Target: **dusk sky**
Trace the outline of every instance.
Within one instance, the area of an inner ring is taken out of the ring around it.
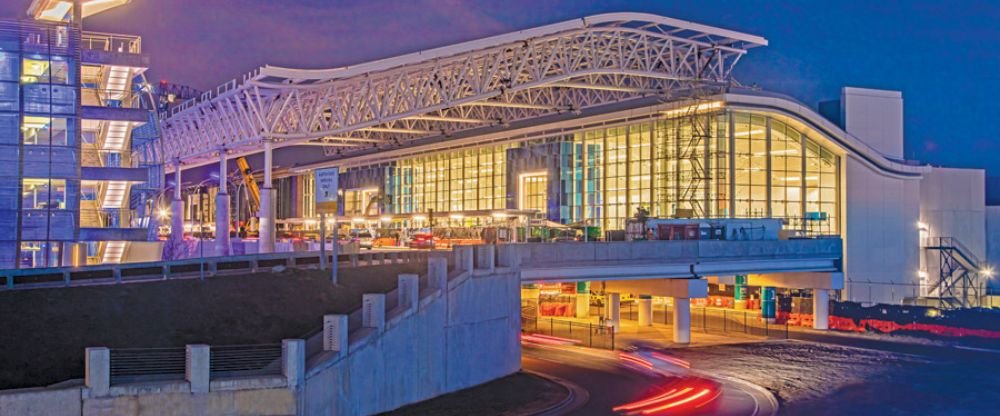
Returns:
[[[163,79],[201,89],[210,88],[264,64],[308,68],[319,68],[346,65],[603,12],[643,11],[751,33],[768,38],[771,46],[752,50],[736,70],[739,81],[794,96],[813,107],[819,101],[838,98],[843,85],[902,90],[905,99],[906,157],[940,165],[988,168],[991,175],[998,175],[1000,71],[1000,2],[937,1],[768,2],[762,1],[573,1],[513,0],[497,1],[419,0],[391,1],[253,0],[133,0],[132,4],[86,20],[85,27],[91,30],[140,34],[152,62],[150,80]],[[4,0],[0,5],[0,17],[21,18],[31,0]]]

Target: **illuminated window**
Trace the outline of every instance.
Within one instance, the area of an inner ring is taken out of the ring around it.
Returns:
[[[544,215],[547,211],[548,194],[547,181],[547,173],[526,174],[520,175],[519,196],[519,208],[523,210],[536,210]]]
[[[22,178],[22,203],[21,205],[23,209],[66,209],[66,181],[63,179],[56,179]]]
[[[69,62],[54,56],[51,60],[45,58],[33,59],[26,58],[22,60],[22,68],[20,81],[25,84],[42,83],[65,84],[69,83],[71,79],[71,66]]]
[[[70,132],[71,120],[66,118],[53,118],[45,117],[24,115],[21,128],[23,133],[23,139],[25,144],[32,145],[43,145],[66,146],[72,144]]]

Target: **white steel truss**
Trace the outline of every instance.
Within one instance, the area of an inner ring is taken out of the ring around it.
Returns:
[[[345,157],[358,150],[399,148],[418,138],[445,137],[460,131],[498,125],[653,96],[670,99],[697,88],[729,85],[733,67],[749,48],[768,44],[760,37],[649,14],[621,13],[595,16],[350,67],[322,70],[299,70],[266,66],[179,106],[163,122],[163,157],[195,165],[209,161],[222,148],[236,154],[259,151],[264,140],[273,140],[275,148],[296,145],[329,145],[329,150]]]

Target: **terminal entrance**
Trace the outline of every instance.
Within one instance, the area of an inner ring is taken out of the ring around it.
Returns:
[[[652,295],[634,289],[655,287],[650,282],[675,279],[657,279],[625,281],[541,283],[522,285],[522,328],[524,332],[566,339],[576,343],[597,348],[619,348],[636,343],[683,344],[706,342],[727,342],[749,338],[788,338],[789,331],[801,327],[825,329],[829,305],[829,289],[775,287],[775,275],[737,275],[705,278],[707,289],[701,297],[692,290],[685,299],[675,288]],[[786,282],[805,280],[793,273]]]

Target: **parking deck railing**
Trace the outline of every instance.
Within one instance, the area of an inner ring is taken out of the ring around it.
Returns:
[[[101,285],[183,279],[265,272],[278,268],[317,268],[320,263],[320,252],[290,252],[199,258],[153,262],[110,264],[76,267],[0,270],[1,290]],[[408,250],[404,251],[381,251],[353,254],[339,254],[337,260],[340,268],[390,264],[399,264],[426,261],[429,251]],[[332,255],[327,253],[327,261],[332,260]]]

